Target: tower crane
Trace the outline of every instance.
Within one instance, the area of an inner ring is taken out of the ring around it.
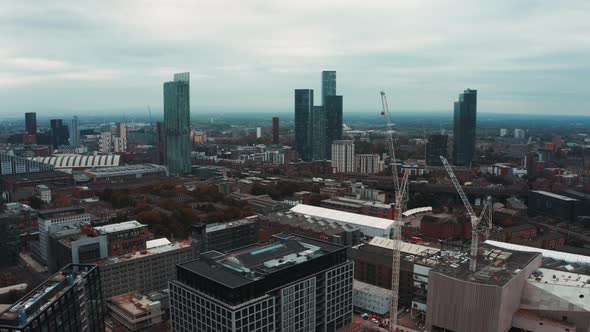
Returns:
[[[395,219],[393,229],[392,279],[392,296],[390,306],[389,330],[394,332],[397,325],[397,311],[399,299],[400,256],[401,240],[402,215],[407,198],[408,188],[408,175],[405,171],[401,183],[398,178],[397,167],[397,161],[395,155],[394,142],[392,132],[391,116],[389,110],[385,92],[381,92],[382,110],[382,114],[386,121],[390,155],[391,155],[392,174],[394,182],[395,200]]]
[[[445,168],[467,211],[470,218],[472,229],[471,245],[470,254],[471,258],[470,265],[470,271],[474,273],[476,269],[478,245],[479,239],[478,228],[482,220],[487,220],[487,226],[484,230],[484,236],[486,240],[488,238],[492,227],[492,203],[491,196],[487,197],[482,211],[479,217],[476,215],[473,209],[451,167],[447,159],[442,156],[439,156]]]

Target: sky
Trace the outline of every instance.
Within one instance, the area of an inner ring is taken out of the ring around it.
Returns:
[[[158,1],[140,0],[65,1],[1,0],[0,13],[0,115],[34,111],[46,114],[97,112],[144,110],[150,105],[154,113],[162,111],[162,83],[171,80],[175,72],[189,71],[191,75],[191,112],[284,112],[293,110],[293,89],[312,88],[319,97],[321,70],[337,70],[337,92],[344,96],[344,111],[378,112],[380,106],[379,91],[386,90],[391,110],[404,111],[451,111],[458,94],[467,88],[478,89],[478,109],[481,113],[590,114],[590,0],[543,1],[519,0],[432,1],[410,0],[357,1],[341,0],[216,0]]]

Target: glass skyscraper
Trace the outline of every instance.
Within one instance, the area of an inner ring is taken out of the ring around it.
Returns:
[[[333,96],[326,96],[324,101],[324,105],[323,107],[325,111],[326,121],[325,120],[326,126],[326,136],[325,140],[326,158],[331,159],[331,144],[335,141],[342,139],[342,133],[343,97],[341,96],[331,95]]]
[[[466,89],[464,93],[459,95],[459,100],[454,103],[454,147],[453,156],[455,165],[462,166],[469,166],[474,158],[475,152],[476,130],[477,96],[477,90]]]
[[[164,118],[166,138],[166,158],[168,170],[171,174],[176,174],[189,173],[191,169],[191,165],[190,154],[191,150],[190,139],[190,104],[189,73],[179,73],[174,75],[174,81],[164,83]]]
[[[325,108],[322,106],[314,106],[313,109],[311,122],[312,126],[312,138],[311,142],[312,150],[312,160],[322,160],[326,159],[326,119]]]
[[[36,112],[28,112],[26,113],[25,114],[25,129],[27,133],[31,135],[35,135],[37,132]]]
[[[309,89],[295,89],[295,146],[300,158],[307,161],[312,158],[312,141],[313,129],[311,128],[312,114],[314,110],[313,94],[313,90]]]
[[[79,147],[80,145],[80,134],[78,126],[78,117],[74,116],[69,126],[70,146],[75,147]]]
[[[322,105],[325,105],[325,100],[327,96],[332,96],[336,95],[336,71],[322,71]]]

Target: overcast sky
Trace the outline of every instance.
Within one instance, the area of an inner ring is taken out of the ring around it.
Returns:
[[[458,93],[467,88],[478,89],[478,109],[483,112],[558,114],[590,114],[590,0],[559,1],[499,0],[466,1],[334,0],[242,0],[132,1],[126,0],[76,1],[1,1],[0,7],[0,114],[24,112],[75,112],[127,109],[143,110],[148,103],[156,113],[162,109],[162,82],[172,79],[174,71],[191,71],[191,112],[228,111],[293,111],[293,88],[313,88],[320,95],[320,70],[329,69],[338,71],[337,91],[344,96],[345,111],[374,111],[380,108],[379,91],[386,90],[393,110],[450,111]]]

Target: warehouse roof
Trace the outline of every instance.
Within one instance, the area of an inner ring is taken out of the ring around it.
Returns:
[[[370,216],[336,210],[325,208],[302,204],[298,204],[289,211],[296,213],[332,220],[344,222],[360,226],[379,228],[385,230],[390,229],[396,221],[388,219]]]
[[[56,168],[79,168],[102,167],[118,166],[120,162],[120,155],[88,155],[66,154],[56,155],[48,157],[36,157],[31,159],[34,161],[52,165]]]

